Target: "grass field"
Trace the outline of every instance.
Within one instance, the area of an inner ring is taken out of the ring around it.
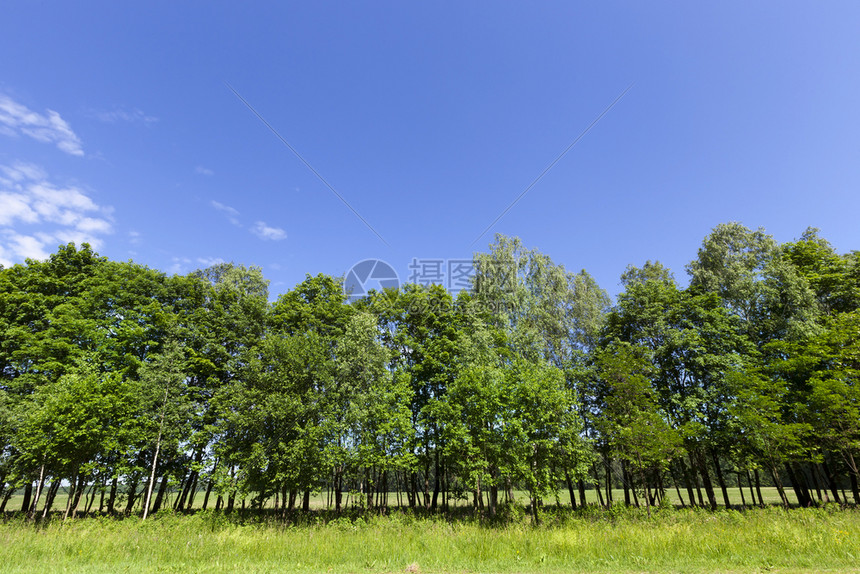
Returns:
[[[831,506],[825,509],[726,511],[660,510],[648,521],[643,512],[619,507],[610,512],[592,508],[576,513],[547,507],[541,527],[532,526],[521,507],[509,508],[506,520],[492,525],[472,519],[465,513],[456,520],[403,513],[380,516],[351,515],[323,522],[322,513],[306,517],[304,525],[288,524],[257,514],[201,512],[191,515],[158,514],[153,520],[89,518],[62,523],[61,519],[35,526],[15,517],[0,523],[0,572],[256,572],[702,572],[860,572],[860,512]]]

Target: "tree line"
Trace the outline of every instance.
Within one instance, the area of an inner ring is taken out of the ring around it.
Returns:
[[[65,245],[43,262],[31,260],[0,271],[0,512],[15,492],[23,495],[20,511],[46,517],[64,484],[69,492],[63,512],[153,513],[161,509],[264,507],[308,510],[314,493],[338,512],[348,504],[369,509],[402,506],[443,511],[462,499],[491,516],[519,490],[526,491],[536,520],[542,500],[566,489],[571,506],[586,505],[586,491],[595,490],[601,505],[613,505],[613,488],[624,488],[625,504],[660,505],[671,489],[685,506],[762,505],[761,484],[774,485],[786,506],[790,489],[801,505],[859,502],[860,408],[860,251],[841,255],[812,228],[794,242],[779,244],[767,233],[732,223],[716,226],[686,269],[690,284],[683,288],[659,261],[628,268],[621,277],[623,289],[614,303],[585,270],[573,274],[515,238],[497,236],[487,252],[475,254],[474,288],[453,295],[438,285],[407,285],[348,303],[339,278],[313,275],[272,302],[261,269],[224,263],[186,275],[170,275],[130,262],[109,261],[85,246]],[[738,486],[741,500],[729,500],[728,486]]]

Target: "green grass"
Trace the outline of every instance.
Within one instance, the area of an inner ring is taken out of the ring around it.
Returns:
[[[726,511],[659,510],[650,521],[643,512],[620,507],[608,512],[592,508],[576,513],[548,508],[541,526],[533,527],[521,507],[516,507],[508,520],[492,525],[463,516],[455,521],[398,512],[386,517],[354,515],[324,522],[322,513],[306,517],[307,524],[290,525],[256,514],[202,512],[192,515],[159,514],[153,520],[93,518],[33,525],[15,517],[0,524],[0,572],[400,572],[409,571],[432,572],[732,572],[860,572],[860,512],[832,507],[821,509]]]

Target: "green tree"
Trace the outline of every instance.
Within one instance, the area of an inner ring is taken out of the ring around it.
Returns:
[[[137,407],[138,389],[134,384],[123,380],[118,373],[99,373],[90,365],[82,363],[77,371],[69,372],[56,381],[39,387],[31,398],[19,404],[17,430],[14,442],[19,455],[19,463],[40,469],[37,493],[29,510],[34,514],[46,477],[53,476],[55,481],[67,479],[71,486],[65,516],[75,516],[87,477],[105,472],[104,464],[111,454],[125,451],[130,448],[129,440],[133,434],[128,431],[140,414]]]
[[[408,381],[402,377],[393,377],[388,367],[390,360],[388,349],[382,345],[377,328],[377,319],[371,313],[359,312],[354,314],[337,343],[337,352],[331,385],[326,394],[326,400],[329,404],[328,428],[332,435],[326,451],[334,473],[336,505],[340,510],[341,487],[344,476],[351,471],[355,473],[360,493],[365,494],[368,506],[372,506],[374,483],[370,475],[405,466],[409,459],[408,448],[411,439],[410,408],[411,391]]]
[[[613,343],[602,349],[596,358],[599,376],[602,383],[602,406],[597,425],[613,452],[618,456],[635,467],[639,475],[649,517],[651,513],[651,490],[648,475],[652,473],[661,473],[668,469],[672,460],[683,453],[683,439],[679,431],[671,427],[659,409],[657,399],[648,373],[652,367],[643,351],[627,343]]]
[[[847,467],[851,478],[852,492],[855,503],[860,504],[858,461],[860,457],[860,311],[839,314],[828,322],[824,333],[809,344],[801,351],[815,365],[809,383],[808,404],[810,420],[823,447],[830,452],[838,453]]]
[[[148,515],[159,462],[175,460],[185,445],[189,434],[192,404],[188,393],[185,352],[179,343],[172,339],[167,341],[162,351],[142,366],[140,370],[141,392],[140,399],[145,408],[145,419],[147,424],[143,425],[142,441],[152,450],[150,470],[143,507],[143,520]],[[162,478],[161,486],[152,511],[158,511],[168,482],[168,474],[164,472]]]

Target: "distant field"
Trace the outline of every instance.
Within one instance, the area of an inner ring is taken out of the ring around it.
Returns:
[[[725,511],[660,510],[648,521],[642,511],[621,509],[611,513],[594,509],[576,514],[548,509],[542,525],[534,528],[520,507],[506,522],[493,525],[461,517],[453,522],[441,517],[421,518],[407,512],[387,516],[343,517],[324,524],[318,517],[299,527],[248,514],[203,512],[192,515],[160,514],[151,520],[91,518],[33,526],[18,518],[0,522],[0,573],[110,572],[239,572],[262,573],[287,572],[521,572],[860,572],[860,511],[835,508],[783,510],[777,507],[743,512]]]
[[[781,504],[779,496],[775,487],[762,487],[762,494],[766,504]],[[54,512],[65,508],[67,499],[65,488],[58,493],[52,509]],[[326,492],[312,496],[311,507],[315,509],[326,508]],[[20,509],[23,499],[22,494],[15,494],[10,499],[6,508],[7,512]],[[738,488],[728,488],[730,500],[733,506],[740,506],[742,499]],[[558,492],[558,503],[565,506],[569,504],[569,496],[566,490]],[[613,492],[613,500],[617,503],[624,503],[624,491],[616,488]],[[674,489],[667,492],[667,497],[672,504],[680,507],[680,502]],[[517,491],[514,496],[518,502],[524,504],[528,503],[528,493]],[[594,490],[586,490],[588,503],[598,503],[598,497]],[[470,506],[472,501],[451,499],[451,504],[459,507]],[[199,492],[195,498],[194,508],[198,509],[202,507],[204,493]],[[389,493],[389,506],[397,506],[397,493]],[[788,488],[786,493],[791,503],[795,505],[797,500],[792,489]],[[749,490],[744,487],[744,495],[747,506],[752,504]],[[723,500],[721,491],[717,490],[716,495],[718,504],[723,507]],[[556,504],[556,497],[548,497],[543,502],[548,505]],[[210,496],[209,509],[214,508],[216,495]],[[169,498],[171,506],[175,499],[176,493],[172,493]],[[93,508],[97,511],[99,502],[97,496]],[[267,503],[267,507],[273,507],[274,500],[270,499]],[[682,491],[685,503],[688,503],[686,491]],[[406,506],[406,495],[401,495],[403,503]],[[347,498],[348,505],[356,501],[351,498]],[[236,504],[241,507],[241,500],[237,500]],[[140,501],[135,508],[140,510]],[[644,505],[644,500],[640,500],[640,504]],[[79,511],[84,507],[82,502]],[[123,508],[125,505],[116,505]],[[301,504],[300,499],[297,504]]]

